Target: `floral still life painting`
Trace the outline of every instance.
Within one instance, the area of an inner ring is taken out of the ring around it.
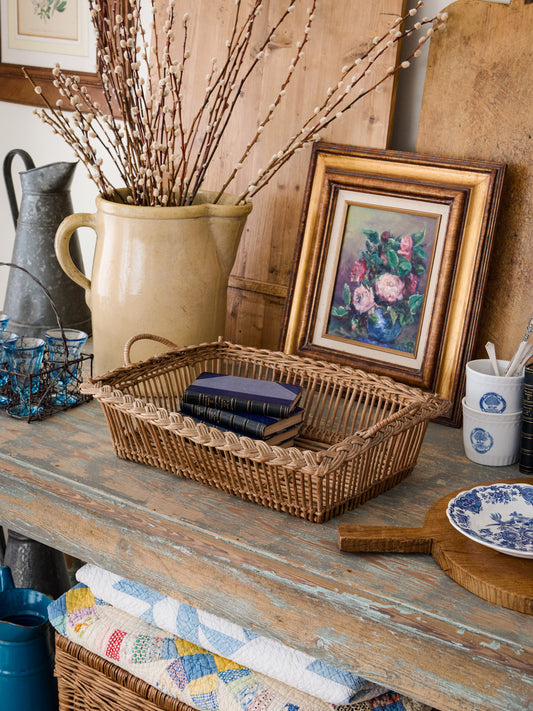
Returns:
[[[438,216],[394,211],[351,203],[347,208],[343,236],[326,333],[331,337],[354,341],[411,354],[415,352],[424,305],[429,266],[439,222]]]
[[[437,393],[454,405],[440,420],[458,427],[462,418],[461,391],[464,366],[471,356],[494,223],[506,166],[498,164],[450,159],[320,142],[313,149],[297,251],[284,316],[281,346],[285,352],[331,360],[341,366],[354,367]],[[477,204],[472,198],[475,192],[482,198]]]

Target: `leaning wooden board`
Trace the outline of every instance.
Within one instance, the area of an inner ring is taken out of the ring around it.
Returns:
[[[427,511],[423,527],[380,526],[369,526],[342,524],[338,526],[338,546],[343,551],[365,553],[422,553],[431,554],[439,566],[457,583],[484,600],[518,612],[533,615],[533,560],[514,557],[489,548],[466,537],[454,528],[447,518],[446,511],[449,501],[462,490],[458,490],[440,499]],[[511,482],[532,483],[527,479],[516,479]]]
[[[254,207],[245,230],[230,281],[226,337],[235,342],[258,347],[276,348],[279,342],[282,314],[298,231],[300,213],[310,156],[309,151],[301,151],[254,200]],[[240,191],[280,147],[285,139],[313,109],[329,87],[338,79],[340,69],[369,46],[374,36],[389,26],[389,22],[400,14],[405,4],[404,0],[336,0],[332,2],[320,0],[304,62],[295,74],[284,97],[272,131],[264,130],[258,152],[248,170],[241,170],[231,192]],[[219,160],[209,172],[205,187],[219,189],[221,180],[238,161],[245,141],[255,132],[255,127],[277,94],[281,78],[285,76],[306,19],[307,2],[295,3],[294,22],[279,31],[269,47],[270,55],[257,75],[240,97],[239,121],[230,128]],[[188,95],[187,105],[196,105],[205,93],[205,78],[212,57],[223,57],[224,43],[230,32],[230,20],[235,6],[233,0],[216,3],[211,0],[177,0],[178,16],[186,10],[190,13],[191,44],[195,49],[195,62],[189,66],[184,90]],[[364,99],[346,116],[324,132],[323,138],[328,141],[380,148],[386,147],[391,123],[394,84],[392,80],[382,85],[382,90]],[[287,6],[286,0],[265,0],[258,21],[266,26]],[[384,59],[382,69],[389,67],[390,59]]]
[[[448,31],[435,35],[431,40],[416,148],[421,153],[467,159],[477,159],[503,162],[508,166],[484,299],[481,308],[480,323],[474,355],[485,358],[484,345],[489,340],[495,342],[499,358],[509,358],[521,339],[528,320],[533,313],[533,251],[531,247],[533,223],[533,3],[529,0],[511,0],[509,5],[485,0],[459,0],[446,8],[449,14]]]

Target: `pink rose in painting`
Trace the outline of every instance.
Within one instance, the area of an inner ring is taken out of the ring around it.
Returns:
[[[352,300],[355,310],[359,313],[365,313],[375,306],[374,295],[372,288],[361,285],[354,290]]]
[[[367,268],[366,264],[364,260],[359,260],[354,263],[351,272],[350,280],[358,284],[362,283],[367,273]]]
[[[418,279],[413,273],[409,273],[405,281],[405,286],[407,294],[410,295],[414,294],[416,292],[418,285]]]
[[[413,241],[411,235],[406,236],[402,237],[400,242],[400,246],[398,250],[398,255],[405,257],[409,261],[411,257],[413,245]]]
[[[400,301],[403,297],[404,287],[404,283],[397,275],[385,273],[377,278],[374,285],[376,294],[379,298],[386,302],[391,304]]]

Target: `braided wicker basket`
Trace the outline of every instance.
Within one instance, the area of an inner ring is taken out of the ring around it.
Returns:
[[[58,685],[59,711],[195,711],[192,707],[166,694],[109,661],[69,640],[56,632],[55,637],[55,674]]]
[[[365,372],[312,359],[232,344],[222,341],[172,350],[139,363],[129,363],[129,349],[136,340],[150,338],[172,346],[167,340],[141,333],[125,345],[125,365],[85,384],[82,389],[99,400],[106,416],[116,454],[122,458],[151,465],[220,489],[256,503],[319,523],[351,509],[397,484],[409,474],[415,464],[429,420],[443,413],[450,404],[438,396]],[[294,447],[283,448],[196,422],[178,412],[179,400],[184,390],[202,371],[206,371],[294,383],[303,386],[301,405],[305,410],[304,421]]]

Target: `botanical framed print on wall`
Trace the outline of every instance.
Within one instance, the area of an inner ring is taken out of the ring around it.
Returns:
[[[281,347],[285,352],[308,355],[374,372],[423,389],[434,391],[451,401],[450,413],[439,420],[458,427],[461,416],[460,399],[464,385],[464,366],[472,353],[504,173],[502,164],[441,159],[388,151],[358,149],[345,146],[317,143],[313,151],[297,249],[283,322]]]
[[[80,83],[88,89],[94,100],[103,101],[101,85],[96,72],[96,44],[92,27],[87,0],[2,0],[0,4],[0,100],[23,104],[42,106],[42,102],[35,92],[31,84],[23,75],[22,67],[26,68],[33,81],[42,88],[44,94],[54,102],[58,95],[53,86],[52,69],[57,61],[62,68],[80,77]]]
[[[28,66],[53,67],[58,60],[64,68],[77,71],[94,72],[96,64],[96,53],[94,37],[91,26],[87,0],[4,0],[0,16],[2,36],[1,53],[1,62]]]

